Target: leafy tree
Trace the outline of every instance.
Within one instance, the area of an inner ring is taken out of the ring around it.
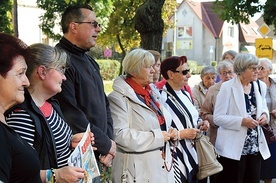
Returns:
[[[40,19],[42,22],[40,26],[43,32],[51,38],[55,40],[59,40],[62,36],[59,32],[59,31],[55,33],[54,31],[53,31],[55,27],[58,27],[61,31],[61,27],[60,22],[61,16],[65,8],[69,5],[79,3],[86,3],[91,5],[97,14],[99,20],[102,24],[102,28],[105,29],[108,23],[108,19],[107,18],[111,13],[113,10],[113,0],[60,0],[56,1],[50,0],[37,0],[37,4],[39,8],[45,10],[45,14],[40,17]]]
[[[5,32],[3,33],[11,34],[13,33],[12,28],[12,13],[11,15],[12,7],[12,1],[10,0],[1,0],[0,13],[0,23],[1,21],[0,28],[0,32]]]
[[[275,12],[276,7],[275,0],[267,0],[265,4],[261,4],[259,0],[216,0],[213,7],[215,11],[219,16],[222,19],[232,23],[241,23],[239,22],[249,23],[249,18],[253,16],[254,16],[255,13],[263,12],[263,16],[264,20],[268,25],[274,25],[275,29],[276,27],[276,10]]]
[[[137,9],[143,4],[145,0],[119,0],[114,3],[115,11],[111,14],[109,23],[107,29],[104,33],[100,35],[98,40],[98,44],[109,48],[113,48],[116,51],[122,53],[124,58],[125,53],[133,48],[141,46],[146,49],[156,49],[160,52],[159,48],[161,48],[161,42],[156,43],[152,46],[148,47],[141,44],[141,38],[138,31],[135,28],[135,17]],[[164,30],[168,29],[173,23],[169,20],[171,15],[173,14],[177,4],[175,0],[166,0],[164,5],[159,7],[162,11],[162,18],[165,23],[165,29],[159,26],[160,30],[155,30],[161,32],[161,40],[162,38],[163,29]],[[142,23],[142,27],[153,26],[151,25],[146,25],[146,23]],[[155,44],[160,44],[156,47]],[[146,22],[150,24],[153,22]],[[160,18],[159,16],[159,21],[161,21]]]

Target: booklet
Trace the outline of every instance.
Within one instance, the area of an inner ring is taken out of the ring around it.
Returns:
[[[79,181],[78,183],[92,183],[92,179],[96,177],[100,176],[100,174],[96,159],[92,148],[90,134],[90,124],[88,124],[86,131],[83,136],[81,140],[68,159],[68,165],[71,166],[80,167],[84,169],[85,169],[85,178]]]

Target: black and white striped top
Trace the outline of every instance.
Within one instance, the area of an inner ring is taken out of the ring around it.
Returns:
[[[47,121],[48,122],[54,136],[55,143],[57,154],[57,159],[58,167],[62,167],[67,165],[67,160],[70,155],[71,151],[70,148],[70,144],[72,136],[72,131],[68,125],[59,115],[56,111],[55,111],[53,107],[51,113],[49,117],[46,117]],[[26,111],[21,109],[22,110],[17,110],[12,112],[6,119],[7,123],[12,128],[24,139],[33,147],[34,142],[35,130],[34,122],[33,122],[31,117],[30,116]]]

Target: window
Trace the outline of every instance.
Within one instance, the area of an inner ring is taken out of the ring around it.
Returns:
[[[228,27],[228,30],[227,35],[230,37],[234,38],[234,27]]]

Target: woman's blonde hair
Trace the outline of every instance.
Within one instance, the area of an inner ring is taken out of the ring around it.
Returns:
[[[155,63],[155,59],[153,55],[148,51],[145,50],[141,48],[137,48],[129,52],[125,57],[122,62],[122,66],[124,71],[126,72],[127,76],[131,76],[134,74],[140,74],[141,69],[144,67],[150,67],[154,65]]]

